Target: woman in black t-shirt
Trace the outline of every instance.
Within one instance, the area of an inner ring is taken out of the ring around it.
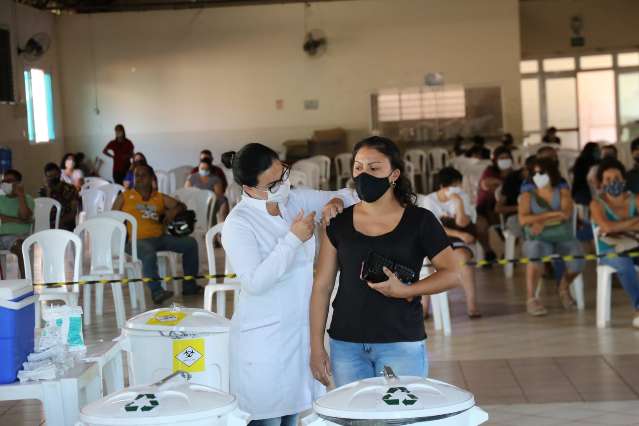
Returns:
[[[438,293],[460,285],[460,266],[442,226],[431,212],[414,206],[416,199],[403,172],[403,164],[397,146],[387,138],[371,137],[358,143],[353,150],[353,178],[361,202],[333,218],[323,234],[315,281],[311,299],[311,367],[314,377],[326,385],[332,372],[336,386],[379,375],[386,364],[400,375],[426,376],[428,371],[422,308],[419,296]],[[387,268],[383,269],[387,279],[376,284],[362,280],[363,263],[373,252],[415,273],[412,283],[404,284]],[[330,299],[338,269],[340,273],[339,289],[333,304],[334,311],[329,332],[331,339],[331,361],[324,348],[324,335]],[[438,271],[422,281],[418,278],[423,262],[427,256]]]

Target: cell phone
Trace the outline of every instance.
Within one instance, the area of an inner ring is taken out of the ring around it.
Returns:
[[[362,265],[361,276],[362,280],[372,283],[377,283],[386,281],[388,278],[382,269],[385,267],[392,271],[402,283],[409,285],[416,281],[417,274],[411,269],[395,262],[392,260],[374,252],[370,252]]]

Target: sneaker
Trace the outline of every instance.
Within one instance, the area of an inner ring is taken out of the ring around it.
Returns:
[[[632,322],[632,326],[639,329],[639,312],[636,312]]]
[[[165,301],[173,297],[174,293],[172,291],[160,290],[158,291],[153,293],[152,295],[152,299],[155,305],[160,305]]]
[[[532,316],[543,316],[547,315],[547,311],[538,298],[532,298],[527,301],[527,313],[531,315]]]
[[[560,291],[559,295],[562,306],[567,310],[572,310],[576,305],[576,303],[572,297],[569,291]]]
[[[182,295],[185,296],[202,295],[204,291],[204,288],[200,286],[196,285],[187,288],[183,288]]]

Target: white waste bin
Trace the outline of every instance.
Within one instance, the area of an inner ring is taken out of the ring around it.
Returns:
[[[92,403],[82,408],[79,421],[76,426],[170,425],[181,426],[247,426],[250,416],[238,409],[237,401],[234,396],[206,386],[191,383],[179,378],[162,383],[132,387],[112,394],[98,401]]]
[[[130,381],[131,385],[152,383],[177,371],[189,372],[192,377],[191,382],[228,392],[229,388],[229,337],[230,321],[214,313],[201,309],[179,307],[174,305],[170,308],[157,309],[140,314],[127,321],[120,337],[127,355]]]
[[[314,404],[312,414],[302,420],[303,426],[373,426],[385,424],[401,425],[405,424],[435,426],[473,426],[482,424],[488,420],[488,414],[475,405],[474,396],[470,393],[454,386],[435,380],[408,376],[396,377],[389,368],[385,368],[385,377],[371,378],[349,384],[336,389],[319,398]]]

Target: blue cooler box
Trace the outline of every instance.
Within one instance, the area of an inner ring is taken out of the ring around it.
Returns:
[[[30,280],[5,280],[0,282],[0,384],[12,383],[16,381],[18,371],[22,369],[22,363],[26,361],[29,354],[34,351],[35,305],[35,298],[32,284]]]

